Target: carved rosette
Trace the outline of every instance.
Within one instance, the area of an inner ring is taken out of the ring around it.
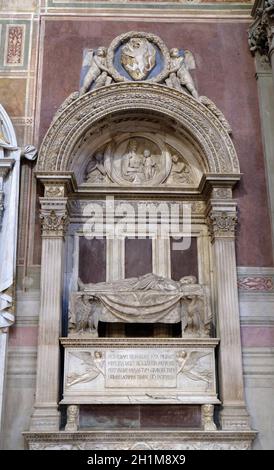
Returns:
[[[220,212],[221,211],[212,211],[208,217],[208,224],[212,241],[216,238],[234,238],[237,221],[237,215],[234,211],[233,213],[224,211]]]
[[[42,202],[42,207],[40,212],[40,216],[42,228],[42,237],[64,237],[66,232],[67,226],[69,222],[69,219],[66,207],[66,203],[61,205],[57,204],[56,205],[52,204],[50,207],[44,208]]]

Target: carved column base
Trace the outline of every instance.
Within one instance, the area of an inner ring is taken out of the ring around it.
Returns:
[[[230,405],[224,406],[220,413],[220,421],[222,430],[251,430],[250,423],[250,418],[248,413],[244,404],[242,405]]]
[[[57,408],[56,404],[44,404],[35,406],[31,419],[30,427],[30,431],[59,431],[60,425],[60,413]]]

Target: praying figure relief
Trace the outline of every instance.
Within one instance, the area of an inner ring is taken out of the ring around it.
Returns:
[[[169,177],[167,181],[170,184],[188,184],[192,182],[193,182],[193,180],[190,169],[189,165],[183,161],[181,157],[177,154],[176,153],[171,156],[172,164],[171,171]]]
[[[104,165],[104,157],[103,153],[99,152],[93,156],[87,166],[86,171],[85,182],[88,183],[101,183],[105,181],[106,181],[106,171]]]

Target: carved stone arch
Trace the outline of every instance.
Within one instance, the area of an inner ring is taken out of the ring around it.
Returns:
[[[11,120],[4,108],[0,103],[0,116],[2,123],[4,133],[8,141],[12,146],[17,147],[17,141],[15,131]]]
[[[77,143],[85,133],[103,119],[116,113],[122,113],[128,111],[134,112],[138,111],[155,113],[175,122],[195,143],[199,147],[203,160],[203,172],[214,174],[239,174],[239,162],[232,142],[227,130],[213,112],[200,102],[189,95],[158,84],[132,83],[119,83],[93,91],[76,99],[62,112],[57,114],[50,127],[41,145],[37,168],[38,172],[72,172],[74,148]]]

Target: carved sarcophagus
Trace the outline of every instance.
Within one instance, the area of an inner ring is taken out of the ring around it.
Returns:
[[[217,339],[206,338],[168,339],[97,338],[92,339],[78,338],[62,338],[61,342],[65,349],[64,389],[62,403],[68,404],[103,403],[171,403],[177,404],[190,403],[219,403],[216,394],[215,367],[214,349],[218,343]]]
[[[182,336],[191,336],[196,337],[208,335],[209,327],[208,320],[210,313],[209,298],[206,287],[197,284],[194,276],[185,276],[179,282],[150,273],[136,278],[124,279],[111,282],[105,282],[94,284],[84,284],[79,281],[80,291],[71,294],[70,305],[69,334],[75,336],[86,334],[97,337],[98,322],[151,323],[182,323]]]

